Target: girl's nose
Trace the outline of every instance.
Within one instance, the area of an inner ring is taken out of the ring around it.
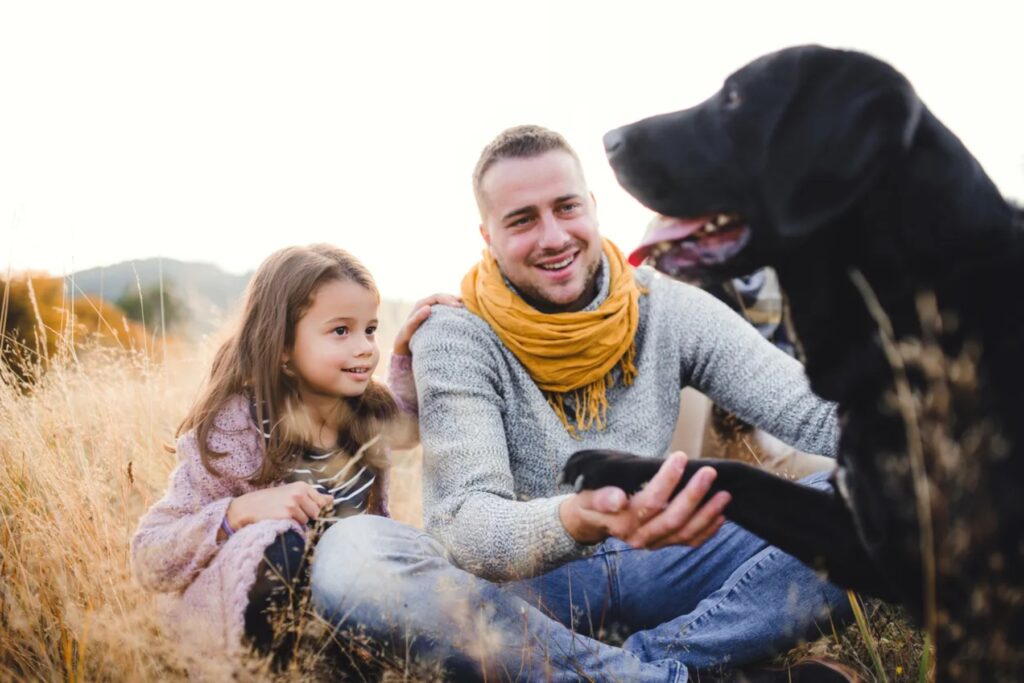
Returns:
[[[361,343],[356,352],[357,356],[371,356],[375,348],[375,342],[367,336],[363,336],[361,339]]]

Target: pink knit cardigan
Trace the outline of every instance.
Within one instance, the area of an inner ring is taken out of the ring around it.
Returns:
[[[218,543],[217,534],[231,499],[258,489],[247,481],[261,464],[263,448],[258,428],[251,417],[247,398],[235,395],[218,413],[208,439],[209,447],[226,455],[213,461],[220,476],[213,475],[203,466],[194,430],[182,435],[177,443],[178,464],[172,475],[167,493],[142,518],[131,543],[131,562],[135,577],[142,586],[158,593],[158,607],[164,615],[168,633],[178,643],[191,668],[209,669],[211,655],[228,667],[230,657],[240,652],[248,593],[256,578],[256,570],[266,548],[281,533],[291,528],[306,536],[304,528],[292,520],[266,520],[243,527],[225,541]],[[387,382],[404,413],[416,415],[416,397],[409,356],[392,356]],[[382,501],[372,513],[387,515],[387,477],[381,483]]]

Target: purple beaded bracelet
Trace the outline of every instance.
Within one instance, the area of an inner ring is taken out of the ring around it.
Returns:
[[[226,514],[222,520],[221,524],[221,528],[225,533],[227,537],[233,536],[235,532],[231,527],[229,523]]]

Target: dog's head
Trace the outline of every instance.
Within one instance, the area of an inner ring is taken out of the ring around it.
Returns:
[[[909,147],[920,117],[921,105],[908,81],[890,66],[865,54],[805,45],[764,56],[730,75],[719,92],[693,108],[649,118],[609,132],[605,137],[606,153],[622,186],[645,205],[662,215],[633,257],[635,263],[653,257],[659,270],[684,279],[741,275],[763,265],[769,265],[809,236],[836,225],[882,177],[885,169]]]

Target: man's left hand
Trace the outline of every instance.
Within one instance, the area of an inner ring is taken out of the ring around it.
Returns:
[[[627,500],[624,491],[614,487],[581,492],[565,500],[559,511],[563,524],[571,535],[580,543],[597,543],[610,536],[618,537],[636,548],[656,549],[672,545],[700,546],[724,524],[723,511],[732,498],[727,492],[719,492],[701,506],[717,474],[712,467],[701,468],[678,494],[672,495],[682,476],[687,460],[685,453],[677,452],[669,456],[649,483],[639,492]]]
[[[725,521],[723,511],[732,498],[728,492],[720,491],[701,505],[717,474],[712,467],[701,468],[678,494],[672,495],[683,473],[688,457],[680,451],[669,456],[658,472],[647,485],[630,499],[628,508],[638,522],[638,526],[622,539],[635,548],[657,549],[672,545],[699,546],[715,534]]]

